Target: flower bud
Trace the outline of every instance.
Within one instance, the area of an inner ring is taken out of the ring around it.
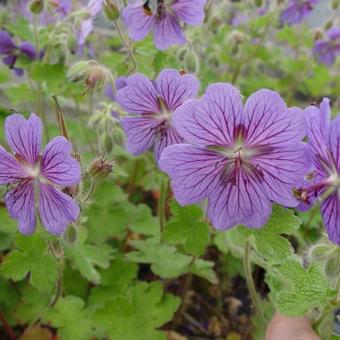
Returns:
[[[332,279],[336,278],[340,273],[340,253],[339,249],[336,249],[329,258],[327,262],[326,261],[325,272],[327,276],[328,277]]]
[[[313,247],[312,248],[310,253],[312,258],[317,261],[322,261],[326,260],[329,256],[332,250],[332,246],[331,248],[328,244],[318,244]]]
[[[315,41],[322,39],[324,36],[324,34],[322,30],[318,28],[314,30],[313,30],[312,34],[314,42]]]
[[[33,14],[38,15],[44,10],[44,0],[32,0],[29,4],[29,9]]]
[[[184,66],[185,70],[189,73],[198,73],[200,68],[199,59],[197,55],[194,51],[188,51],[184,59]]]
[[[112,151],[113,147],[113,142],[112,137],[107,134],[104,134],[104,135],[100,137],[99,142],[99,149],[102,154],[108,154]]]
[[[89,172],[89,173],[94,181],[96,182],[100,182],[108,178],[108,177],[111,173],[113,168],[113,162],[100,158],[100,159],[93,160],[95,161],[90,165]]]
[[[113,0],[105,0],[103,10],[104,8],[104,13],[108,20],[113,21],[117,20],[118,19],[120,14],[118,9],[116,5],[111,1]]]
[[[263,2],[262,0],[254,0],[255,6],[260,7],[262,6]]]
[[[334,10],[338,9],[338,8],[340,4],[340,0],[332,0],[332,9]]]

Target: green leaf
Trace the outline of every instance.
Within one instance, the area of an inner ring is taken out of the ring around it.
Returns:
[[[142,263],[147,263],[151,264],[151,268],[154,273],[164,278],[173,278],[183,274],[187,271],[192,260],[192,257],[182,254],[178,253],[175,247],[164,244],[160,244],[150,239],[146,241],[137,241],[131,242],[136,251],[133,251],[127,254],[127,259],[133,262]]]
[[[0,251],[2,251],[8,249],[13,244],[15,237],[17,229],[17,224],[15,220],[9,217],[7,210],[3,207],[0,207],[0,218],[1,222],[0,227]]]
[[[171,205],[171,207],[173,214],[172,218],[166,226],[164,231],[163,238],[167,243],[177,245],[182,245],[184,250],[185,251],[197,257],[201,256],[205,251],[205,249],[209,242],[209,228],[207,224],[202,221],[203,217],[202,209],[197,206],[192,206],[180,207],[174,200]]]
[[[80,271],[80,272],[86,279],[95,284],[100,284],[100,275],[96,268],[96,266],[103,268],[108,268],[113,255],[113,250],[111,246],[103,244],[104,245],[98,246],[89,244],[85,244],[87,237],[87,232],[85,228],[79,228],[76,242],[72,243],[64,242],[65,257],[70,260],[72,265]]]
[[[213,271],[214,263],[215,262],[208,261],[201,259],[196,259],[190,267],[190,272],[194,274],[207,280],[213,284],[217,284],[218,283],[218,279],[216,274],[214,270]]]
[[[290,260],[276,269],[278,276],[286,287],[286,289],[278,293],[276,300],[277,307],[280,313],[291,316],[302,316],[309,310],[315,307],[321,306],[326,302],[336,297],[336,292],[330,288],[329,283],[324,274],[323,270],[315,264],[312,264],[308,269],[304,269],[298,261],[294,260]]]
[[[14,281],[19,281],[24,279],[29,274],[30,283],[40,291],[45,292],[50,292],[53,288],[56,282],[58,273],[58,264],[54,257],[47,252],[47,244],[38,233],[37,233],[30,237],[24,236],[18,234],[16,242],[17,249],[10,252],[5,259],[0,269],[0,274],[6,278],[11,279]]]
[[[91,317],[92,315],[90,310],[85,307],[85,302],[80,298],[73,296],[67,296],[58,300],[57,304],[44,315],[44,321],[50,323],[53,327],[58,329],[58,335],[64,340],[86,340],[90,339],[96,335],[95,331],[95,327]]]
[[[129,289],[125,296],[117,297],[109,302],[103,307],[97,310],[94,317],[96,324],[105,329],[107,334],[111,340],[133,340],[142,338],[146,340],[157,340],[166,339],[165,334],[157,329],[170,320],[180,304],[180,299],[169,294],[164,294],[162,286],[160,282],[147,283],[143,282]]]

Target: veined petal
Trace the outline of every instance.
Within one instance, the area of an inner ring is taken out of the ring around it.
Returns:
[[[171,13],[165,12],[163,17],[159,18],[155,23],[154,32],[154,42],[157,48],[161,50],[165,50],[173,45],[181,45],[185,44],[186,40],[184,36],[178,21]]]
[[[14,189],[8,192],[5,196],[5,203],[11,217],[18,220],[18,225],[19,231],[23,234],[28,235],[32,234],[35,230],[36,226],[35,203],[35,191],[33,182],[29,180],[24,180],[17,185]]]
[[[5,124],[5,128],[6,136],[8,143],[14,152],[18,154],[29,163],[33,165],[37,160],[40,152],[41,144],[42,128],[42,124],[40,118],[34,114],[33,114],[26,120],[22,115],[18,114],[13,114],[6,118]]]
[[[141,4],[136,5],[130,5],[123,9],[122,16],[124,23],[128,29],[128,34],[131,39],[138,41],[144,39],[147,35],[153,28],[155,23],[155,19],[154,15],[147,15]]]
[[[338,187],[335,192],[325,199],[321,204],[321,211],[326,231],[330,240],[336,244],[340,246],[340,190]]]
[[[265,89],[257,91],[248,98],[244,108],[246,135],[246,141],[247,145],[255,146],[266,145],[278,146],[281,144],[286,144],[287,142],[294,143],[301,141],[302,137],[300,131],[304,132],[303,123],[303,111],[296,108],[291,109],[287,109],[284,101],[277,92]]]
[[[125,132],[127,139],[126,147],[129,152],[134,155],[138,155],[145,151],[151,149],[154,145],[156,136],[158,132],[158,127],[164,122],[156,118],[143,116],[141,117],[126,117],[121,119],[121,124]]]
[[[334,167],[333,172],[335,169],[340,176],[340,116],[339,116],[333,120],[329,128],[328,145],[331,155],[330,155]]]
[[[171,6],[172,10],[176,13],[177,17],[183,21],[187,24],[192,25],[198,25],[202,23],[205,15],[204,11],[204,7],[206,3],[206,0],[175,0]]]
[[[189,74],[181,75],[178,70],[172,69],[164,69],[159,75],[156,80],[157,88],[160,95],[166,105],[168,110],[173,111],[178,107],[185,101],[192,98],[196,97],[198,93],[199,87],[199,82],[195,76]]]
[[[65,194],[51,186],[46,184],[40,183],[39,210],[41,221],[44,226],[49,232],[53,234],[58,235],[62,234],[66,229],[69,224],[76,221],[80,213],[80,209],[76,202],[69,196]]]
[[[208,216],[215,228],[222,230],[228,229],[239,224],[243,224],[248,227],[253,228],[260,228],[266,223],[271,213],[271,203],[263,191],[261,183],[254,173],[247,173],[240,169],[236,174],[234,183],[229,181],[224,183],[220,182],[215,191],[210,194],[208,201]]]
[[[0,183],[1,185],[5,185],[16,182],[27,177],[27,175],[22,167],[17,160],[2,147],[0,145]]]
[[[160,168],[170,176],[173,191],[179,203],[183,205],[197,203],[208,197],[215,189],[221,177],[226,161],[223,157],[215,152],[187,144],[177,144],[165,148],[161,155],[159,163]]]
[[[160,112],[160,109],[157,97],[158,97],[157,91],[153,84],[148,78],[141,74],[135,74],[126,79],[126,86],[122,88],[117,92],[116,99],[119,104],[123,109],[129,113],[134,114],[151,114]]]
[[[186,102],[176,110],[173,116],[173,122],[176,129],[179,133],[186,141],[197,145],[206,146],[218,145],[225,146],[233,145],[234,136],[234,132],[238,126],[242,123],[242,100],[239,91],[231,85],[226,83],[218,83],[209,86],[201,100],[191,100]]]
[[[79,162],[71,156],[72,149],[72,145],[66,138],[59,136],[51,140],[47,145],[43,153],[41,163],[41,167],[42,175],[54,183],[58,185],[65,186],[69,186],[77,184],[80,180],[81,176],[81,170]]]
[[[163,132],[157,134],[157,137],[156,137],[154,150],[156,162],[160,159],[162,152],[166,147],[174,144],[178,144],[183,143],[183,139],[172,126],[168,126],[166,127],[165,127]]]
[[[302,186],[304,182],[304,177],[311,166],[311,162],[309,152],[307,145],[303,143],[299,143],[299,144],[276,148],[262,155],[254,157],[253,162],[263,174],[263,178],[261,183],[270,200],[285,206],[294,207],[298,205],[299,203],[293,195],[293,188],[298,188]]]

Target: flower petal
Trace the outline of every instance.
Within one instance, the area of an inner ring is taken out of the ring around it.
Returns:
[[[5,185],[16,182],[27,177],[27,175],[22,167],[17,160],[2,147],[0,145],[0,185]]]
[[[72,149],[72,145],[66,138],[59,136],[51,140],[47,145],[43,153],[41,163],[41,170],[44,177],[45,177],[54,183],[63,186],[69,186],[77,184],[80,180],[81,176],[81,170],[79,162],[71,156]]]
[[[1,30],[0,31],[0,54],[4,54],[4,55],[12,53],[17,47],[13,41],[10,35],[7,31]]]
[[[203,22],[205,14],[204,9],[207,0],[175,0],[171,6],[172,10],[176,13],[177,17],[179,18],[187,24],[192,25],[199,25]]]
[[[330,240],[340,246],[340,193],[338,189],[321,203],[321,211],[325,227]]]
[[[301,141],[304,130],[303,126],[304,120],[303,111],[296,108],[288,109],[287,108],[283,100],[277,92],[265,89],[257,91],[248,98],[244,108],[246,135],[246,143],[251,146],[270,145],[275,146],[289,142],[294,143]]]
[[[144,10],[142,5],[138,4],[139,5],[130,5],[123,9],[122,15],[123,23],[127,26],[128,30],[128,34],[131,39],[138,41],[144,39],[152,29],[155,23],[155,17],[152,15],[147,15]]]
[[[173,45],[181,45],[185,44],[186,40],[182,32],[181,28],[177,19],[171,14],[166,12],[163,17],[162,17],[156,21],[154,31],[154,42],[157,48],[161,50],[165,50]]]
[[[160,109],[157,98],[158,96],[156,89],[153,84],[148,78],[141,74],[135,74],[126,79],[126,86],[122,88],[118,91],[116,95],[116,99],[119,104],[123,109],[129,113],[134,114],[150,114],[160,112]]]
[[[155,146],[154,150],[156,162],[160,159],[162,152],[166,147],[174,144],[178,144],[183,143],[183,139],[172,126],[167,126],[169,127],[164,127],[165,130],[161,133],[158,134],[155,141]]]
[[[168,110],[173,111],[178,107],[185,101],[189,99],[194,98],[198,94],[199,86],[199,82],[195,76],[189,74],[181,75],[178,70],[172,69],[164,69],[159,75],[156,80],[157,88],[160,95],[166,105]]]
[[[40,118],[34,114],[32,114],[27,121],[22,115],[18,114],[13,114],[6,118],[5,124],[5,128],[6,136],[8,143],[14,152],[18,154],[28,162],[28,163],[33,164],[37,161],[40,151],[41,146],[42,124]]]
[[[187,144],[177,144],[165,148],[161,155],[159,163],[160,168],[170,176],[173,191],[179,203],[183,205],[197,203],[208,197],[215,189],[219,181],[225,165],[225,159],[220,155],[215,152]]]
[[[219,184],[214,192],[210,194],[208,201],[208,216],[215,228],[222,230],[228,229],[239,224],[243,224],[248,227],[253,228],[260,228],[266,223],[271,213],[271,204],[265,193],[263,192],[261,184],[253,173],[246,173],[240,169],[235,176],[235,183],[229,181],[224,183],[222,182]]]
[[[152,117],[126,117],[121,119],[121,124],[125,132],[127,139],[126,147],[129,152],[134,155],[138,155],[146,151],[151,149],[154,145],[156,136],[158,131],[158,127],[163,123],[163,121]]]
[[[32,181],[27,180],[20,183],[12,190],[8,192],[5,196],[5,203],[11,217],[18,220],[18,225],[19,231],[23,234],[28,235],[32,234],[35,230],[36,226],[35,205],[35,192],[34,185]]]
[[[336,169],[339,175],[340,171],[340,116],[339,116],[333,120],[331,124],[329,129],[328,144],[329,149],[331,153],[331,158],[334,165],[334,167],[333,172]]]
[[[201,101],[195,100],[187,101],[174,112],[173,119],[174,125],[179,134],[188,142],[202,146],[206,145],[211,146],[213,145],[228,146],[233,144],[234,136],[234,132],[237,126],[241,124],[242,110],[242,100],[238,90],[230,84],[224,83],[209,85]]]
[[[261,183],[270,200],[285,206],[294,207],[298,205],[299,203],[293,195],[293,188],[300,188],[304,183],[304,176],[311,167],[311,163],[308,150],[308,146],[302,143],[291,146],[277,148],[259,156],[254,157],[253,161],[264,176]]]
[[[69,224],[76,221],[80,213],[80,209],[76,202],[69,196],[62,192],[49,185],[44,184],[40,182],[39,210],[41,221],[45,228],[52,234],[59,235],[64,232]]]

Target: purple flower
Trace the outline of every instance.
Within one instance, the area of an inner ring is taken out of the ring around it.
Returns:
[[[337,56],[340,55],[340,26],[329,29],[327,32],[327,40],[320,40],[316,41],[313,51],[319,61],[327,65],[331,65],[334,63]]]
[[[309,206],[317,199],[321,200],[321,211],[327,233],[331,241],[340,245],[340,118],[339,116],[330,123],[330,110],[329,99],[324,98],[319,108],[312,106],[308,107],[305,111],[308,142],[312,156],[312,161],[314,168],[312,181],[309,186],[299,190],[300,198],[305,205]]]
[[[181,136],[189,143],[169,146],[163,151],[159,164],[160,168],[169,174],[176,199],[183,205],[197,203],[208,198],[207,214],[216,228],[226,230],[240,223],[252,228],[258,228],[264,225],[270,215],[273,201],[286,206],[294,207],[298,205],[298,200],[294,197],[292,188],[302,181],[309,162],[305,144],[300,142],[304,135],[304,124],[303,111],[297,108],[288,108],[278,93],[265,89],[259,90],[250,96],[243,107],[242,99],[238,90],[230,84],[218,83],[209,86],[201,100],[189,100],[176,110],[173,116],[173,125]]]
[[[80,180],[81,172],[79,163],[71,156],[72,146],[64,137],[57,137],[53,139],[46,145],[45,150],[41,153],[41,143],[42,127],[41,120],[33,113],[27,121],[21,114],[13,114],[6,119],[5,126],[6,138],[14,154],[13,156],[0,146],[0,184],[14,186],[4,195],[7,208],[11,217],[18,220],[19,231],[24,234],[32,234],[36,227],[36,202],[41,222],[50,233],[58,235],[64,232],[68,224],[77,220],[80,210],[76,202],[69,196],[62,192],[62,188],[76,185]]]
[[[123,10],[122,17],[125,24],[128,28],[128,32],[131,39],[138,41],[144,39],[151,31],[154,36],[154,42],[157,48],[161,50],[165,50],[171,46],[177,44],[181,45],[185,43],[185,39],[180,26],[180,20],[189,25],[200,25],[204,19],[204,7],[207,0],[156,0],[150,0],[148,1],[139,1],[134,4],[130,4]],[[155,2],[155,6],[151,5]]]
[[[23,74],[23,70],[15,67],[15,62],[16,64],[17,59],[20,55],[24,55],[32,60],[36,58],[36,52],[33,46],[28,42],[22,42],[19,46],[15,43],[8,32],[1,30],[0,33],[0,55],[4,56],[2,60],[4,64],[10,67],[19,76]]]
[[[94,18],[98,15],[102,8],[103,4],[103,0],[89,0],[88,5],[83,9],[86,13],[87,17],[83,20],[81,22],[77,31],[76,36],[77,41],[80,46],[84,45],[87,37],[92,31],[93,29],[93,22]]]
[[[116,101],[116,91],[114,90],[112,85],[108,84],[106,86],[104,91],[105,95],[113,101]],[[115,84],[116,90],[119,90],[126,86],[127,82],[127,77],[124,76],[120,76],[115,80]]]
[[[291,0],[288,5],[286,9],[283,10],[280,17],[282,22],[291,25],[299,23],[304,20],[307,16],[309,16],[314,7],[319,1],[320,0]]]
[[[154,149],[156,161],[158,160],[164,148],[169,145],[183,142],[182,137],[178,134],[172,123],[172,113],[182,105],[187,100],[196,96],[199,88],[199,83],[195,76],[187,74],[183,75],[178,71],[174,69],[166,69],[161,72],[156,80],[152,81],[141,74],[135,74],[126,79],[126,86],[119,90],[116,95],[116,100],[124,110],[133,115],[122,119],[121,123],[127,137],[127,148],[130,153],[137,155],[147,150]]]

